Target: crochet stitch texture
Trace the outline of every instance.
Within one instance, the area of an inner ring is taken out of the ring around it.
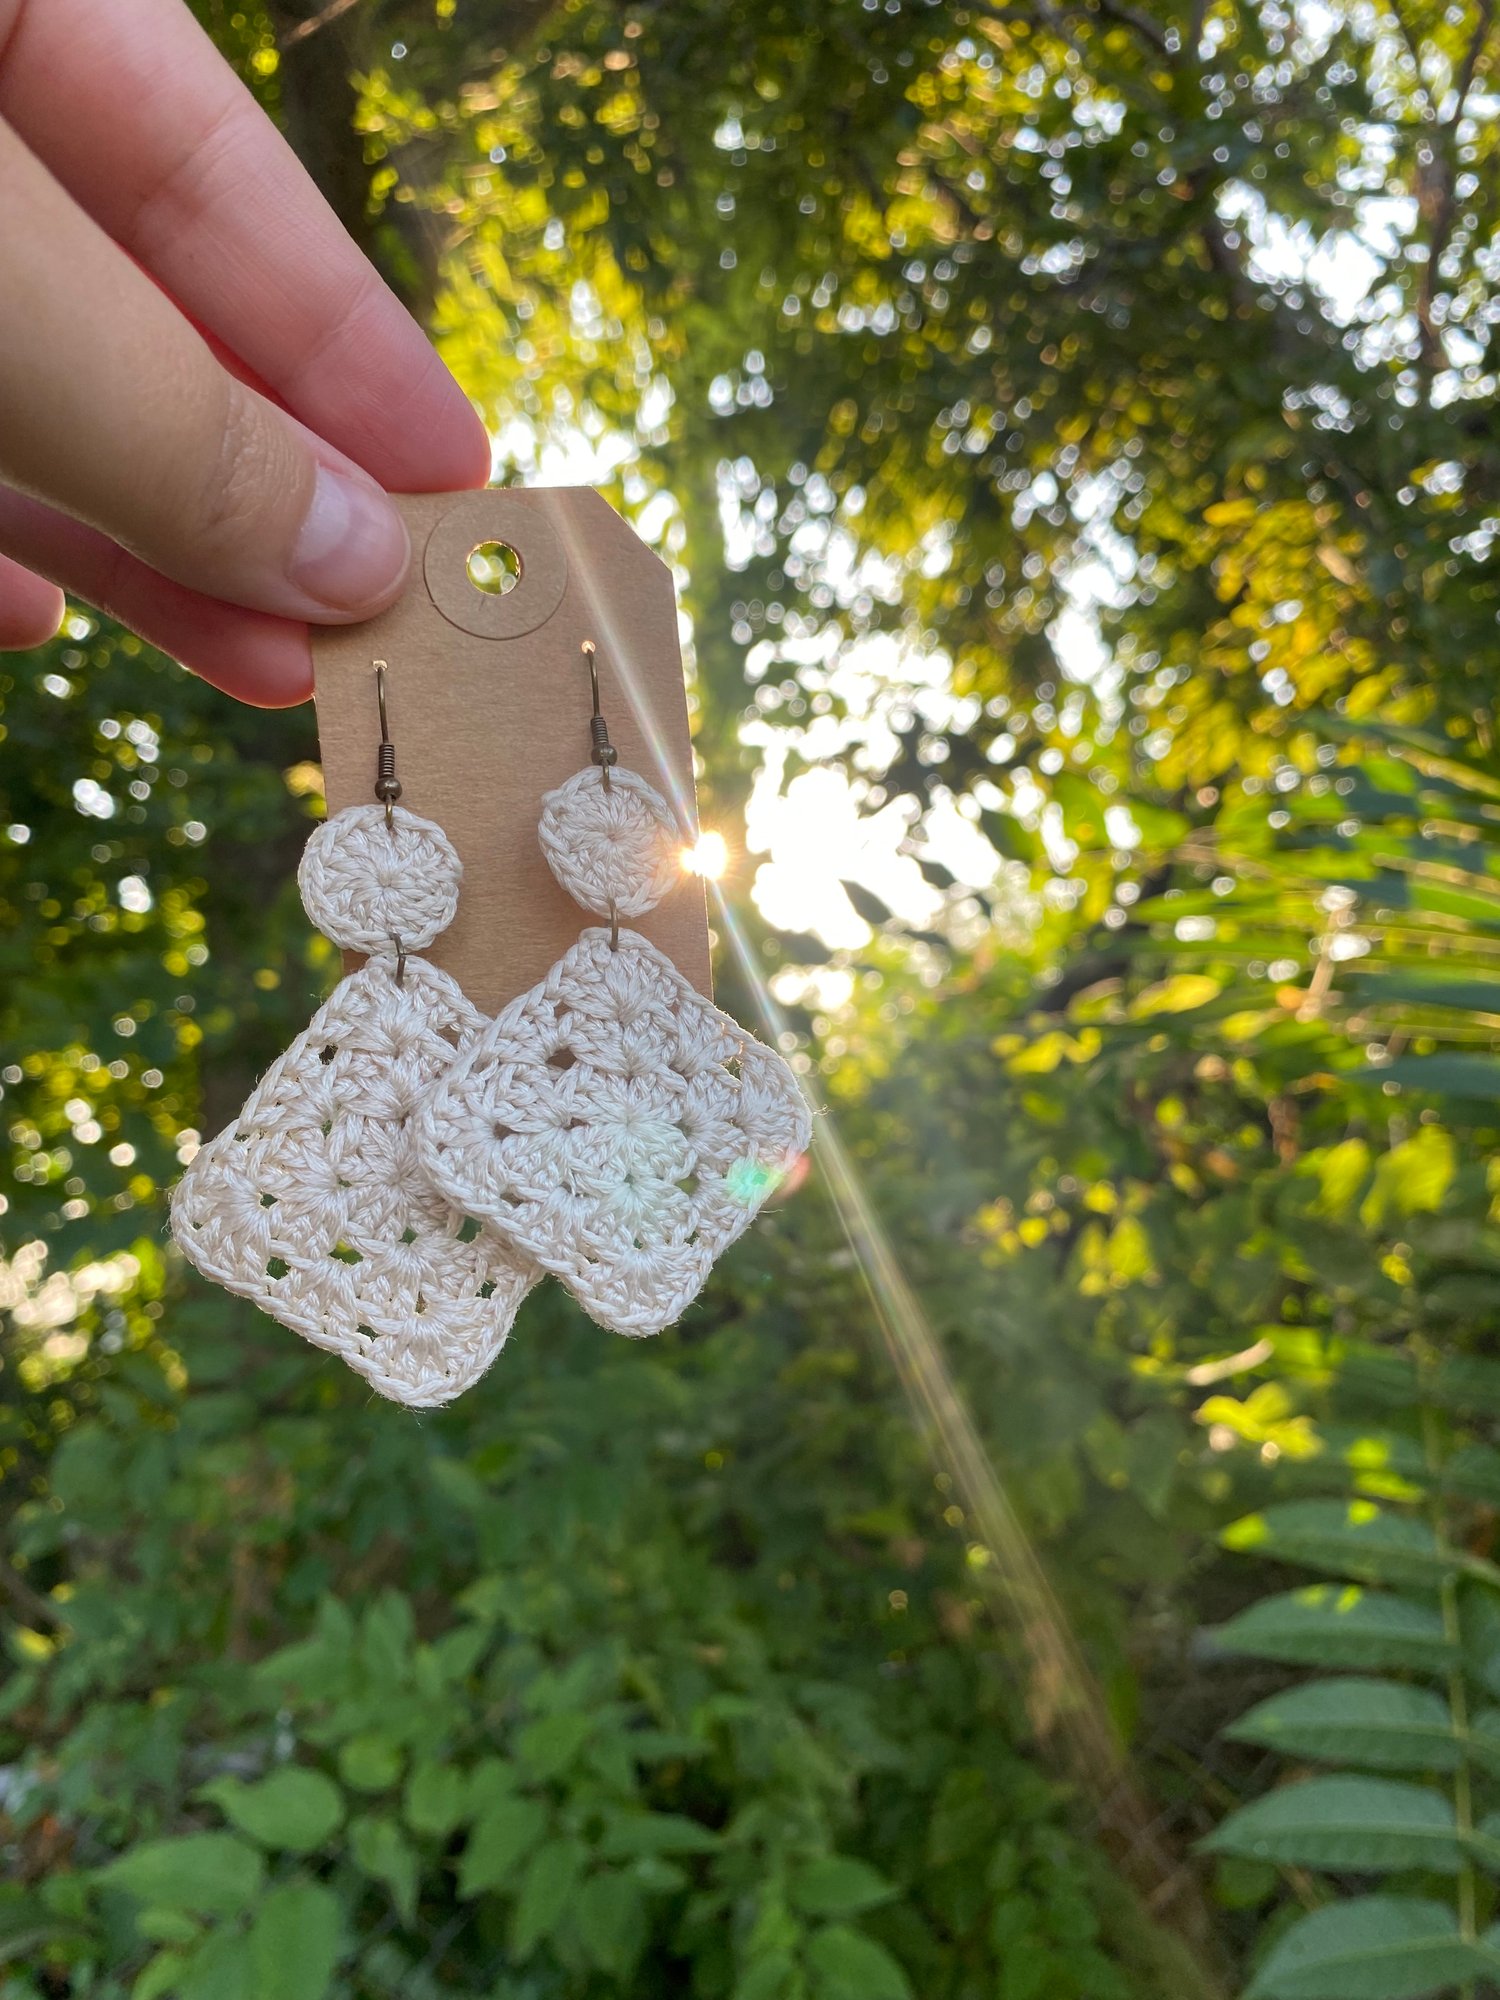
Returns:
[[[557,880],[584,908],[603,916],[637,917],[652,909],[681,880],[683,836],[666,802],[642,777],[626,768],[615,767],[606,786],[598,769],[586,768],[544,797],[538,832],[543,852]]]
[[[201,1273],[246,1298],[317,1347],[339,1355],[382,1395],[419,1408],[442,1404],[479,1379],[502,1348],[520,1302],[538,1275],[512,1248],[467,1220],[420,1172],[414,1123],[422,1100],[484,1023],[452,979],[420,958],[408,958],[399,977],[393,938],[429,942],[456,898],[460,864],[437,827],[399,810],[393,839],[380,806],[341,813],[313,834],[300,876],[310,912],[336,943],[372,950],[370,963],[345,978],[256,1087],[236,1120],[198,1152],[172,1196],[172,1228],[182,1252]]]
[[[311,921],[330,939],[348,949],[376,955],[394,949],[397,938],[406,951],[422,950],[451,924],[456,913],[461,873],[460,859],[440,828],[402,808],[394,808],[390,827],[382,804],[348,808],[315,829],[305,846],[298,873],[299,892]]]
[[[759,1208],[811,1142],[808,1110],[787,1064],[699,994],[662,953],[640,934],[623,929],[614,950],[607,930],[587,930],[538,986],[512,1003],[465,1048],[428,1100],[420,1119],[420,1157],[433,1182],[460,1208],[490,1224],[529,1260],[556,1274],[596,1321],[624,1334],[650,1335],[674,1321],[701,1288],[717,1256],[746,1230]]]

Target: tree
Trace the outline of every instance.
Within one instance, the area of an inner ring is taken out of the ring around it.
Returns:
[[[1307,17],[1254,7],[746,5],[361,5],[285,16],[204,8],[520,455],[547,430],[582,430],[682,569],[708,793],[731,814],[770,730],[796,761],[841,758],[862,801],[904,800],[936,914],[917,937],[854,885],[877,937],[849,955],[746,925],[834,1110],[849,1162],[737,1251],[700,1318],[643,1356],[534,1313],[485,1391],[417,1432],[164,1263],[156,1232],[174,1153],[231,1109],[332,971],[291,899],[291,863],[319,799],[308,719],[236,716],[119,634],[87,623],[6,678],[6,1104],[11,1142],[8,1594],[17,1629],[14,1954],[33,1990],[203,1992],[240,1962],[362,1992],[1043,1995],[1216,1991],[1226,1960],[1264,1995],[1440,1990],[1492,1976],[1484,1724],[1492,1655],[1489,1079],[1493,692],[1493,24],[1484,6]],[[1215,1734],[1253,1699],[1237,1737],[1344,1773],[1269,1794],[1215,1834],[1212,1919],[1191,1891],[1143,1920],[1091,1746],[1125,1733],[1169,1864],[1266,1783],[1259,1753]],[[1362,1637],[1254,1573],[1253,1550],[1365,1587]],[[1384,1689],[1282,1692],[1243,1659],[1359,1671]],[[984,833],[995,859],[960,880],[931,844],[950,805]],[[1336,1845],[1349,1813],[1398,1818],[1381,1858]],[[1341,1899],[1368,1866],[1430,1869],[1359,1908]]]

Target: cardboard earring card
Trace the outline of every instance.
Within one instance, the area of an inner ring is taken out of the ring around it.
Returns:
[[[536,833],[543,795],[589,763],[592,702],[583,641],[596,643],[602,710],[621,765],[643,775],[677,811],[687,847],[697,838],[696,800],[675,591],[668,568],[599,494],[583,487],[395,496],[412,538],[413,562],[405,594],[390,610],[359,626],[313,629],[316,702],[329,814],[373,799],[380,734],[374,662],[384,660],[389,728],[405,807],[439,824],[461,856],[464,872],[457,919],[425,955],[453,976],[476,1007],[491,1015],[542,978],[588,925],[598,924],[564,893],[545,862]],[[702,994],[712,994],[704,884],[685,870],[682,882],[654,911],[630,924],[658,946]],[[500,573],[516,573],[513,588],[491,594],[471,581],[469,557],[489,543],[500,546]]]

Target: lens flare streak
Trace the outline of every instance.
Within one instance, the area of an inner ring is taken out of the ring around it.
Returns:
[[[831,1114],[814,1103],[815,1152],[903,1391],[925,1435],[935,1468],[950,1475],[965,1518],[965,1533],[985,1553],[971,1570],[972,1585],[986,1600],[1002,1631],[1019,1644],[1027,1664],[1026,1706],[1039,1738],[1051,1746],[1067,1776],[1090,1801],[1112,1855],[1159,1916],[1186,1888],[1185,1870],[1160,1840],[1098,1685],[953,1377],[928,1318],[906,1276]],[[719,918],[774,1043],[784,1024],[742,927],[722,895],[716,892]],[[1218,1990],[1204,1972],[1201,2000]]]
[[[1100,1831],[1116,1862],[1157,1917],[1191,1894],[1191,1877],[1160,1840],[1099,1687],[948,1367],[927,1317],[903,1270],[830,1114],[814,1104],[817,1156],[902,1389],[926,1438],[936,1470],[949,1473],[961,1505],[967,1534],[987,1555],[971,1568],[973,1587],[984,1597],[1002,1632],[1017,1641],[1028,1665],[1026,1704],[1032,1723],[1080,1794],[1092,1802]],[[685,829],[695,826],[694,800],[672,784],[662,728],[649,705],[605,600],[590,605],[598,625],[594,636],[609,657]],[[705,871],[723,929],[775,1044],[784,1026],[759,964],[721,889]],[[1200,1965],[1197,2000],[1219,2000],[1219,1981]],[[587,579],[591,566],[581,560],[576,573]]]

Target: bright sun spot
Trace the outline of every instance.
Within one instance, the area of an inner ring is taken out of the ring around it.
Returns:
[[[716,880],[722,877],[728,865],[729,857],[727,844],[723,836],[714,830],[701,834],[695,846],[684,851],[682,859],[685,869],[707,880]]]

